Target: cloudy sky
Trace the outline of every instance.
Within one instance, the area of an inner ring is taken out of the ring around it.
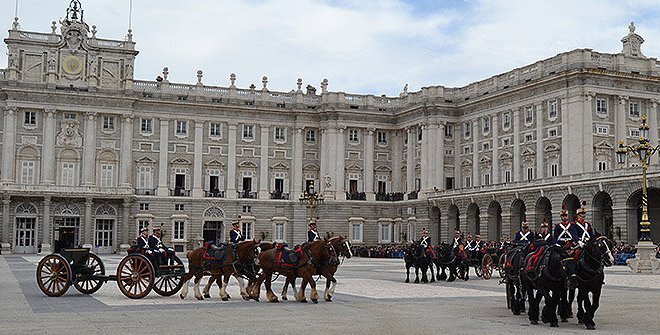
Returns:
[[[132,29],[139,53],[135,69],[136,79],[152,80],[168,65],[172,82],[196,83],[196,70],[204,70],[204,84],[229,86],[229,73],[237,73],[237,86],[246,88],[253,83],[261,88],[261,76],[268,76],[270,90],[289,91],[295,88],[297,78],[318,88],[323,78],[329,79],[331,91],[395,96],[407,82],[411,92],[425,86],[442,85],[449,87],[461,86],[577,48],[591,48],[600,52],[616,53],[622,50],[620,39],[627,34],[629,21],[635,21],[638,34],[646,39],[641,52],[650,57],[660,57],[660,1],[651,0],[346,0],[133,0]],[[85,21],[96,26],[100,38],[124,39],[129,24],[129,0],[82,0]],[[70,0],[19,0],[18,16],[23,30],[50,32],[51,21],[63,18]],[[10,29],[13,18],[16,0],[0,0],[0,26]],[[0,58],[0,68],[6,68],[7,56]]]

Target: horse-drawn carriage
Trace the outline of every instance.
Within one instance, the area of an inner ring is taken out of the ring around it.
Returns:
[[[88,248],[77,248],[73,249],[63,249],[59,254],[55,253],[46,256],[37,264],[36,279],[39,287],[44,294],[53,297],[62,296],[72,284],[78,291],[84,294],[91,294],[97,292],[107,281],[116,281],[121,292],[127,297],[133,299],[141,299],[150,293],[152,289],[161,296],[170,296],[178,292],[183,285],[182,277],[185,272],[182,261],[175,255],[170,256],[167,264],[161,264],[152,255],[136,249],[130,249],[128,255],[121,260],[114,275],[106,275],[106,268],[101,259]]]
[[[468,253],[468,257],[466,261],[467,266],[463,272],[468,271],[470,267],[474,267],[477,277],[482,278],[487,280],[491,278],[494,267],[493,256],[495,250],[485,247],[480,250],[475,250]],[[462,278],[465,276],[465,273],[459,273],[459,277]]]

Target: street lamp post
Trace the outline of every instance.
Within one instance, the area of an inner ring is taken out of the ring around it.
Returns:
[[[322,193],[317,193],[314,188],[314,184],[311,183],[307,191],[303,191],[300,196],[299,201],[301,205],[305,205],[307,208],[307,222],[309,223],[318,216],[318,206],[324,202],[324,198]]]
[[[642,170],[642,215],[640,223],[640,235],[637,247],[637,259],[633,261],[636,266],[632,268],[637,272],[644,272],[652,270],[652,258],[655,259],[654,245],[650,235],[651,227],[648,217],[648,202],[647,179],[647,169],[650,163],[650,158],[660,150],[660,145],[653,147],[649,144],[649,126],[647,123],[647,116],[643,115],[641,119],[642,123],[639,127],[640,135],[637,145],[626,145],[624,141],[620,141],[616,152],[617,158],[617,163],[622,166],[625,164],[628,155],[639,159]],[[646,263],[648,257],[648,265]]]

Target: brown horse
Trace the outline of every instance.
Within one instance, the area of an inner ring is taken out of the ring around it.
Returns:
[[[337,257],[334,248],[325,239],[303,244],[303,253],[296,267],[286,268],[282,267],[277,264],[278,254],[278,249],[272,249],[261,253],[258,258],[259,264],[263,272],[252,286],[250,290],[250,297],[258,301],[260,294],[260,287],[262,283],[265,283],[267,298],[270,302],[278,302],[277,298],[273,292],[271,286],[272,274],[276,272],[292,280],[294,278],[299,277],[303,278],[300,291],[296,295],[296,300],[300,302],[306,303],[305,290],[307,283],[311,288],[311,294],[310,298],[314,303],[318,303],[319,296],[316,287],[316,283],[313,278],[316,267],[323,262]]]
[[[187,253],[187,257],[189,262],[189,271],[182,276],[183,287],[179,296],[183,299],[188,295],[188,286],[187,282],[195,276],[194,289],[195,298],[199,300],[203,300],[202,294],[200,293],[199,284],[206,272],[219,279],[223,279],[220,291],[220,298],[224,301],[231,299],[226,290],[230,276],[234,275],[239,283],[242,298],[249,301],[249,295],[246,290],[242,275],[246,275],[244,267],[255,264],[256,256],[259,252],[259,241],[250,240],[238,243],[237,249],[238,259],[235,259],[232,245],[223,263],[204,261],[203,256],[206,251],[206,248],[199,248]]]
[[[330,260],[322,263],[315,273],[322,275],[326,278],[326,287],[324,293],[325,300],[329,302],[332,301],[332,295],[334,294],[337,281],[334,276],[337,271],[340,264],[339,260],[335,261]],[[332,238],[328,239],[328,243],[330,243],[335,250],[338,257],[352,258],[352,254],[350,241],[347,238],[340,235]],[[282,291],[282,300],[288,300],[287,293],[288,286],[292,287],[295,296],[297,294],[297,290],[295,286],[295,277],[291,282],[288,277]]]
[[[209,298],[211,297],[209,292],[211,287],[212,287],[213,283],[217,282],[218,276],[211,275],[207,283],[202,291],[204,298]],[[246,275],[248,280],[248,287],[250,287],[256,279],[256,275],[259,270],[258,265],[253,264],[253,268],[251,271],[247,271]],[[259,245],[257,249],[258,254],[254,257],[257,258],[259,253],[274,248],[274,242],[262,241]],[[218,287],[221,288],[221,286],[218,282]]]

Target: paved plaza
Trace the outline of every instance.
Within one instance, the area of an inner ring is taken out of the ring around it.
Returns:
[[[115,283],[108,283],[98,292],[91,296],[82,295],[72,288],[60,298],[45,297],[35,283],[35,268],[41,256],[0,255],[0,334],[254,334],[258,333],[287,334],[310,332],[316,334],[518,334],[528,333],[569,334],[584,333],[586,329],[573,319],[556,329],[546,325],[530,326],[526,316],[513,316],[505,305],[504,288],[496,274],[490,281],[473,277],[467,282],[420,284],[404,284],[405,272],[402,259],[346,259],[338,273],[338,284],[334,301],[303,304],[291,301],[276,304],[241,300],[236,282],[232,279],[228,290],[234,299],[223,303],[218,297],[218,287],[212,288],[212,299],[197,302],[191,294],[183,301],[178,296],[162,297],[153,293],[141,300],[130,300],[121,294]],[[600,307],[595,318],[598,334],[657,334],[660,327],[658,312],[660,305],[660,276],[646,275],[631,275],[625,267],[608,268]],[[102,256],[108,273],[114,273],[121,256]],[[283,282],[281,278],[273,285],[278,293]]]

